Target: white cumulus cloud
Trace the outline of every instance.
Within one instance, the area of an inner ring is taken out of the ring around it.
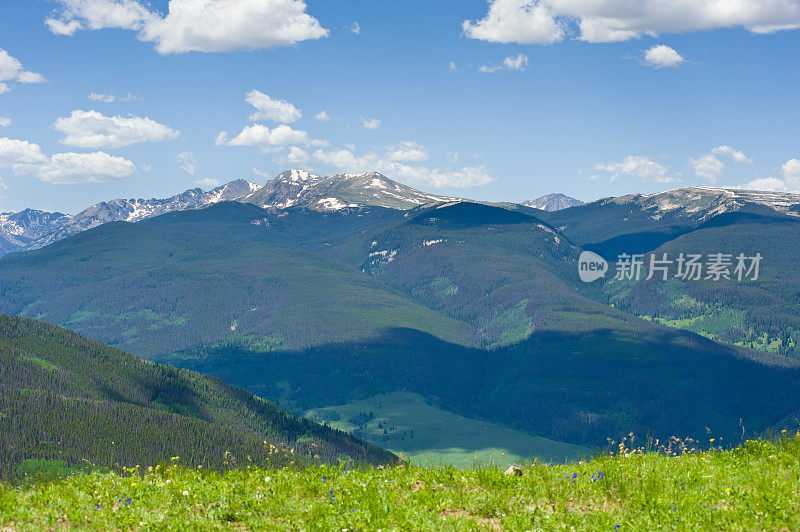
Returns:
[[[60,140],[63,144],[85,148],[117,148],[145,142],[161,142],[176,139],[181,133],[146,117],[129,116],[131,117],[107,116],[93,110],[86,111],[75,110],[67,117],[61,117],[56,120],[54,128],[66,136]]]
[[[724,168],[724,163],[718,159],[714,154],[705,154],[699,157],[689,159],[689,164],[697,177],[707,180],[712,183],[716,183]]]
[[[613,181],[620,176],[630,176],[638,178],[643,182],[664,183],[674,182],[676,179],[668,174],[668,169],[644,156],[629,156],[621,161],[604,164],[599,163],[594,166],[595,170],[608,172],[612,174],[611,180]]]
[[[753,162],[752,158],[748,158],[741,150],[737,150],[727,145],[721,145],[712,149],[711,153],[722,156],[727,156],[736,162],[743,163],[751,163]]]
[[[274,99],[267,95],[257,90],[251,90],[246,95],[245,99],[247,103],[256,108],[256,112],[249,116],[252,121],[266,120],[284,123],[294,123],[302,117],[302,112],[292,104],[284,100]]]
[[[194,183],[202,187],[207,188],[212,188],[217,186],[220,184],[219,180],[212,178],[204,178],[196,181]]]
[[[25,141],[3,137],[0,140],[0,167],[13,167],[17,165],[39,164],[47,161],[47,157],[43,154],[39,145]]]
[[[130,92],[126,96],[120,97],[110,93],[109,94],[93,92],[89,94],[88,98],[93,101],[105,103],[112,103],[116,101],[123,102],[128,102],[140,99],[139,97]]]
[[[530,44],[549,44],[559,41],[564,37],[565,31],[562,23],[556,20],[556,14],[546,2],[538,2],[522,0],[489,0],[489,10],[485,18],[474,22],[466,20],[461,24],[465,35],[471,38],[492,42]]]
[[[677,67],[686,60],[679,54],[679,53],[669,46],[663,45],[657,45],[650,48],[644,52],[644,61],[646,65],[656,68],[662,68]]]
[[[25,84],[34,83],[41,83],[45,81],[45,77],[40,74],[24,70],[23,66],[19,60],[9,54],[6,50],[0,49],[0,94],[8,92],[12,89],[10,83],[21,83]]]
[[[42,181],[58,184],[70,184],[92,182],[100,182],[127,177],[136,173],[136,167],[131,161],[99,151],[91,153],[59,153],[52,156],[49,161],[41,165],[31,167],[32,173]]]
[[[342,149],[328,151],[318,150],[313,153],[313,159],[345,173],[363,173],[371,171],[376,171],[410,184],[429,186],[438,188],[447,187],[463,188],[486,185],[497,179],[490,175],[484,166],[466,167],[456,170],[442,170],[419,165],[412,165],[390,160],[375,153],[357,155],[349,150]]]
[[[226,132],[221,132],[216,139],[216,145],[241,146],[258,146],[262,148],[286,147],[291,145],[314,146],[326,146],[328,141],[312,139],[306,131],[296,130],[285,124],[281,124],[271,129],[259,124],[253,124],[244,128],[236,137],[229,139]]]
[[[88,97],[90,100],[99,102],[108,103],[113,103],[117,98],[112,94],[90,93]]]
[[[422,161],[428,159],[428,155],[424,147],[418,143],[409,141],[406,141],[390,146],[386,154],[386,159],[397,162],[410,161]]]
[[[315,119],[322,122],[327,122],[332,120],[332,117],[324,110],[321,111],[315,115]]]
[[[745,188],[756,190],[776,191],[800,193],[800,159],[794,158],[784,163],[781,168],[782,179],[774,177],[761,178],[753,180],[746,184]]]
[[[306,40],[323,38],[330,33],[313,17],[306,12],[307,6],[303,0],[169,0],[166,16],[147,7],[145,3],[135,0],[59,0],[60,8],[44,21],[52,33],[60,35],[71,35],[80,30],[94,30],[114,28],[136,31],[138,39],[154,43],[157,51],[162,54],[193,52],[227,52],[233,50],[250,50],[292,45]]]
[[[367,129],[373,130],[378,129],[381,125],[381,120],[373,118],[374,119],[366,119],[362,118],[363,127]]]
[[[786,191],[786,185],[784,181],[773,177],[769,177],[765,178],[761,178],[753,180],[747,183],[744,188],[749,190],[766,191],[779,192]]]
[[[289,152],[286,157],[286,159],[290,164],[299,166],[308,167],[311,159],[311,155],[305,150],[297,146],[293,146],[289,148]]]
[[[43,181],[59,184],[65,184],[106,181],[110,179],[127,177],[137,172],[132,162],[121,157],[112,156],[104,152],[82,153],[59,153],[49,157],[43,154],[40,147],[36,143],[0,137],[0,167],[10,167],[17,174],[33,175]]]
[[[503,70],[508,71],[524,71],[527,67],[529,63],[529,58],[525,55],[520,53],[515,56],[509,56],[505,58],[501,64],[492,64],[480,66],[478,70],[485,73],[491,73]]]
[[[578,39],[590,42],[616,42],[668,33],[685,33],[727,28],[742,27],[753,33],[767,33],[800,28],[800,0],[552,0],[489,0],[489,10],[484,18],[474,21],[464,20],[462,27],[466,37],[492,42],[534,44],[551,44],[575,33]]]
[[[703,156],[689,158],[689,164],[697,177],[707,180],[712,183],[716,183],[721,175],[725,167],[725,163],[717,157],[725,157],[739,163],[752,163],[752,159],[747,157],[741,150],[737,150],[727,145],[721,145],[714,148],[708,153],[701,155]]]
[[[178,154],[177,159],[177,163],[179,168],[185,172],[191,175],[195,174],[196,168],[196,158],[193,152],[189,151],[185,151]]]

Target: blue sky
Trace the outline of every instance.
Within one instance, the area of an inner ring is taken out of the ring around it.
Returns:
[[[746,186],[800,192],[800,53],[800,1],[753,0],[753,9],[736,12],[692,11],[705,0],[677,0],[672,8],[657,8],[655,0],[502,0],[416,1],[182,0],[142,2],[135,0],[3,1],[0,10],[0,112],[0,211],[30,207],[74,213],[91,204],[116,197],[166,197],[186,189],[243,178],[261,183],[290,167],[309,168],[321,174],[375,170],[423,190],[484,200],[521,201],[552,192],[562,192],[584,200],[635,192],[649,193],[685,185]],[[193,39],[180,32],[187,27],[199,29]],[[606,7],[617,19],[601,16]],[[331,120],[314,118],[323,110]]]

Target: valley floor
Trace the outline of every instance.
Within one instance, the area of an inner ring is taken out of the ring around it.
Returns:
[[[754,441],[732,451],[709,451],[676,456],[628,450],[575,464],[549,466],[541,463],[525,465],[523,476],[505,475],[499,467],[474,469],[402,467],[350,470],[327,466],[296,470],[233,469],[223,474],[171,465],[146,471],[131,470],[126,473],[80,473],[65,479],[0,486],[0,528],[4,531],[59,529],[184,530],[228,529],[283,530],[784,530],[800,530],[800,435],[777,442]]]
[[[593,453],[589,448],[557,441],[515,430],[496,424],[463,417],[434,406],[417,393],[393,392],[342,405],[314,409],[306,413],[306,417],[321,423],[327,423],[332,427],[358,436],[376,445],[386,448],[414,465],[430,467],[447,464],[462,468],[494,465],[505,468],[534,458],[546,462],[562,463],[568,460],[575,461]]]

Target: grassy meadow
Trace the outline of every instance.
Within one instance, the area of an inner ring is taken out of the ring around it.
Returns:
[[[462,468],[477,466],[491,466],[506,467],[536,458],[543,461],[561,463],[590,455],[591,451],[587,448],[532,435],[497,424],[463,417],[434,406],[417,393],[393,392],[342,405],[310,410],[305,417],[358,436],[393,452],[403,459],[419,466],[438,466],[446,464]]]
[[[715,450],[677,454],[614,447],[614,451],[579,463],[552,465],[536,462],[523,465],[523,475],[507,475],[498,467],[457,468],[404,466],[355,469],[326,465],[300,469],[234,469],[223,473],[182,467],[179,462],[146,470],[135,468],[122,473],[82,472],[55,480],[22,478],[17,484],[0,486],[0,528],[7,531],[68,529],[163,530],[583,530],[796,530],[800,528],[800,435],[775,442],[751,441],[733,450]]]

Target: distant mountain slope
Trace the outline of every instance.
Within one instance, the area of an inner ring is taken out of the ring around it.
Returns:
[[[792,194],[695,187],[686,187],[649,195],[630,195],[603,199],[577,207],[560,211],[541,213],[541,217],[577,244],[612,259],[621,253],[646,253],[720,215],[737,212],[770,212],[791,214],[792,204],[800,202],[800,195]]]
[[[206,192],[199,188],[189,190],[166,199],[118,199],[96,204],[73,216],[29,209],[16,213],[0,213],[0,256],[6,253],[40,248],[66,237],[109,222],[116,221],[136,222],[140,220],[170,212],[200,208],[223,201],[231,201],[251,193],[259,188],[255,184],[245,180],[236,180]]]
[[[572,207],[583,205],[583,201],[570,197],[560,193],[556,193],[543,196],[536,199],[523,202],[522,205],[533,208],[550,212],[558,211]]]
[[[626,316],[606,306],[584,298],[576,293],[578,248],[541,220],[528,214],[489,205],[466,202],[451,202],[431,207],[423,207],[410,211],[404,222],[375,235],[363,244],[360,269],[404,293],[408,297],[447,315],[473,325],[478,335],[473,341],[475,345],[505,345],[523,340],[536,330],[544,328],[573,327],[579,322],[566,316],[575,311],[596,315],[598,321],[607,320],[607,327],[619,326],[618,320]]]
[[[653,252],[660,257],[665,254],[674,261],[681,255],[699,254],[705,257],[717,253],[730,254],[728,275],[732,279],[708,280],[705,272],[699,280],[681,280],[677,278],[677,263],[672,263],[666,283],[659,274],[649,281],[644,279],[635,283],[610,281],[607,288],[612,295],[612,300],[619,308],[635,314],[651,317],[666,324],[691,330],[719,340],[795,357],[800,357],[800,277],[797,265],[800,254],[800,220],[758,205],[751,209],[723,214],[711,219],[697,228],[658,247]],[[739,253],[749,257],[761,254],[758,281],[753,281],[749,275],[742,283],[736,278],[735,269]]]
[[[248,463],[281,465],[293,460],[322,460],[336,462],[343,455],[360,462],[385,463],[394,460],[389,453],[335,431],[291,415],[270,403],[215,379],[187,371],[141,361],[135,357],[60,328],[30,319],[0,316],[0,476],[7,478],[21,461],[27,459],[57,459],[73,462],[85,460],[104,466],[144,466],[167,462],[175,455],[185,464],[219,468]]]
[[[800,194],[703,187],[685,187],[649,195],[628,195],[609,200],[619,204],[634,203],[655,216],[671,214],[699,221],[704,221],[716,215],[739,210],[748,204],[756,204],[766,206],[783,213],[788,213],[792,205],[800,203]]]
[[[0,255],[25,248],[32,242],[59,228],[71,218],[61,213],[53,213],[45,211],[29,209],[17,212],[0,213]]]
[[[327,177],[320,177],[301,170],[289,170],[260,186],[245,180],[236,180],[206,192],[198,188],[164,199],[119,199],[98,203],[73,216],[41,211],[26,210],[19,213],[0,213],[0,256],[10,252],[37,249],[66,237],[109,222],[117,221],[134,222],[172,212],[198,209],[224,201],[240,201],[275,210],[301,207],[312,210],[329,211],[372,206],[403,210],[418,206],[453,199],[422,192],[392,180],[378,173],[355,174],[343,174]]]
[[[59,227],[33,241],[27,249],[36,249],[66,237],[109,222],[116,221],[136,222],[151,217],[174,211],[180,211],[200,208],[224,201],[231,201],[250,193],[258,186],[245,180],[236,180],[206,192],[199,188],[193,189],[166,199],[119,199],[94,205],[72,217]]]
[[[317,210],[338,210],[349,207],[377,206],[396,209],[408,209],[424,204],[446,201],[450,198],[424,193],[390,179],[380,173],[352,174],[340,174],[328,177],[322,177],[300,170],[288,170],[240,201],[256,204],[261,207],[287,208],[292,207],[304,207]]]
[[[143,356],[219,342],[249,342],[274,350],[376,336],[382,329],[398,325],[423,330],[457,343],[465,334],[466,325],[411,302],[381,282],[364,276],[356,269],[297,247],[292,226],[274,223],[287,215],[272,214],[253,205],[225,202],[202,210],[177,212],[134,224],[120,222],[108,223],[38,250],[0,258],[0,312],[27,315],[68,327],[109,344]],[[359,215],[342,213],[334,216],[357,221]]]

